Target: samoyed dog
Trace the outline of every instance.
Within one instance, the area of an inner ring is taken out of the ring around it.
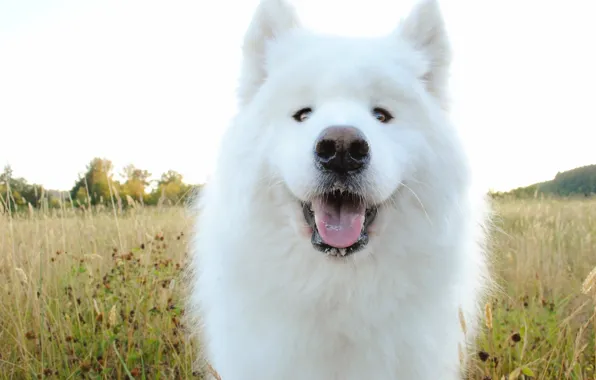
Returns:
[[[449,120],[448,101],[449,42],[437,0],[422,0],[386,37],[356,38],[319,34],[303,29],[292,6],[285,0],[261,0],[245,36],[239,94],[239,111],[223,138],[215,172],[197,202],[197,219],[193,249],[189,311],[198,317],[193,331],[200,332],[205,357],[223,380],[322,380],[461,379],[466,356],[478,327],[482,300],[488,279],[485,251],[487,209],[483,193],[475,191],[463,142]]]

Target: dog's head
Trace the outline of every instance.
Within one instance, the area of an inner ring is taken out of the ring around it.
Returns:
[[[445,118],[447,105],[446,86],[450,52],[438,4],[435,0],[425,0],[388,36],[376,38],[350,38],[314,34],[301,28],[292,7],[283,0],[262,0],[245,35],[242,79],[239,91],[241,107],[250,109],[258,115],[260,136],[267,144],[266,160],[275,176],[283,182],[302,210],[302,216],[310,228],[312,245],[322,251],[343,256],[360,250],[369,243],[369,229],[386,207],[390,207],[402,186],[411,189],[417,183],[442,180],[450,158],[459,148],[457,139]],[[431,186],[441,187],[442,183],[426,183]]]

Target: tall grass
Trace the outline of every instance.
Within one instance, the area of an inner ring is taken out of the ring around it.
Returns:
[[[479,347],[471,378],[486,379],[519,378],[558,379],[594,379],[594,304],[589,294],[582,294],[582,282],[596,264],[596,200],[535,200],[506,201],[496,204],[499,217],[497,224],[500,230],[493,236],[495,243],[493,254],[495,262],[495,273],[501,289],[486,306],[485,331],[478,341]]]
[[[180,276],[186,263],[190,218],[183,208],[173,207],[144,208],[136,204],[125,212],[116,206],[106,210],[29,210],[23,213],[0,216],[0,378],[91,378],[118,379],[201,378],[203,373],[192,366],[196,342],[189,341],[183,334],[183,308]],[[596,264],[596,201],[531,200],[527,201],[503,201],[497,204],[499,230],[494,236],[495,273],[502,290],[486,305],[486,327],[479,339],[469,375],[470,379],[534,378],[545,379],[591,379],[595,378],[594,307],[590,294],[582,294],[582,282]]]
[[[120,379],[129,376],[136,378],[198,378],[191,368],[192,343],[186,340],[181,325],[182,307],[179,278],[187,258],[187,232],[190,219],[182,208],[137,208],[122,214],[111,210],[87,212],[69,209],[44,213],[31,210],[28,214],[0,218],[0,378],[35,378],[41,376],[60,378],[95,378]]]

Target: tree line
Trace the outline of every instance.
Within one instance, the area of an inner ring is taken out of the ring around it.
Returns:
[[[115,199],[121,209],[136,203],[148,206],[161,204],[172,205],[183,204],[201,189],[201,185],[193,185],[185,183],[181,174],[173,170],[166,171],[157,179],[151,179],[152,174],[131,164],[125,167],[120,174],[122,181],[115,178],[114,167],[110,160],[103,158],[94,158],[88,164],[84,173],[80,174],[70,191],[62,191],[47,189],[42,185],[29,183],[26,179],[14,176],[12,168],[7,165],[0,175],[0,213],[10,210],[14,211],[30,207],[34,208],[85,207],[103,205],[109,206]],[[587,165],[563,172],[559,172],[552,180],[514,189],[508,192],[488,192],[492,198],[534,198],[540,196],[570,197],[577,196],[589,197],[596,194],[596,165]]]
[[[47,189],[41,184],[30,184],[26,179],[13,176],[13,169],[8,164],[0,175],[0,211],[17,210],[25,207],[42,208],[40,207],[56,208],[65,206],[70,207],[83,207],[103,205],[109,205],[115,200],[119,203],[119,207],[126,207],[136,203],[144,205],[152,205],[165,204],[174,205],[186,202],[196,191],[200,190],[200,185],[193,185],[185,183],[181,174],[171,169],[164,173],[157,179],[151,179],[152,174],[131,164],[126,166],[120,174],[123,180],[115,178],[114,166],[110,160],[103,158],[94,158],[87,166],[85,172],[80,174],[73,187],[68,191],[62,191]]]
[[[552,180],[533,184],[525,187],[520,187],[507,192],[501,192],[491,193],[492,198],[503,198],[507,197],[520,199],[542,197],[572,198],[573,197],[593,197],[596,193],[596,165],[586,165],[562,172],[558,172]]]

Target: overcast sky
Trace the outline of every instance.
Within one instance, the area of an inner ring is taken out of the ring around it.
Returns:
[[[84,0],[0,0],[0,164],[10,163],[17,175],[50,188],[69,189],[86,164],[95,156],[111,158],[118,169],[131,162],[157,175],[169,169],[178,170],[191,183],[203,182],[211,171],[219,137],[235,110],[235,91],[242,37],[257,0],[190,1]],[[552,178],[556,172],[587,164],[596,164],[596,127],[595,104],[596,72],[594,3],[586,0],[442,0],[455,55],[452,83],[454,102],[453,117],[471,148],[473,161],[485,186],[502,190]],[[293,0],[306,26],[320,31],[354,35],[377,35],[389,32],[410,8],[414,0]]]

